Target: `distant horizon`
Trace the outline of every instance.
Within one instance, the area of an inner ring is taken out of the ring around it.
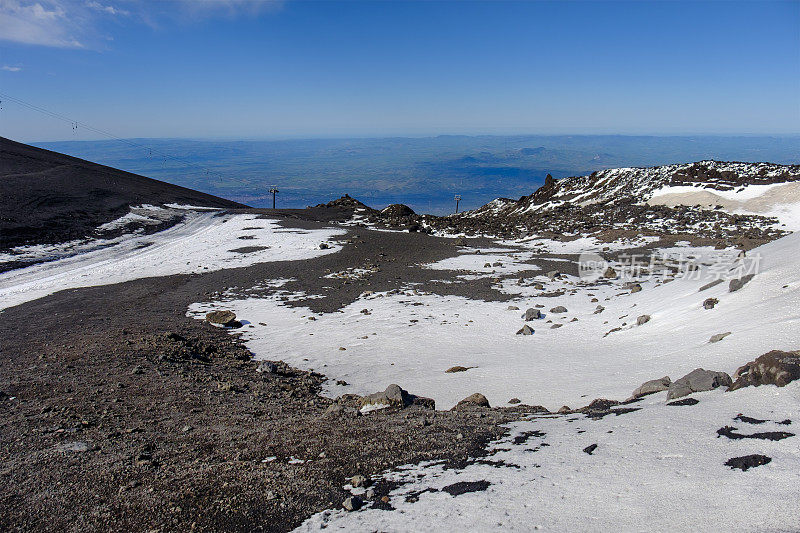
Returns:
[[[41,138],[29,139],[6,137],[12,140],[28,144],[43,143],[138,141],[186,141],[209,142],[252,142],[267,141],[271,142],[290,141],[394,139],[432,139],[446,137],[465,137],[469,138],[490,137],[565,137],[569,138],[580,137],[677,138],[689,138],[693,137],[704,138],[716,137],[723,138],[787,138],[800,137],[800,131],[796,132],[776,133],[694,133],[690,132],[678,133],[516,133],[472,133],[390,134],[336,135],[332,134],[302,135],[226,136],[154,136],[120,137],[113,138],[103,137],[82,138],[78,139],[65,137],[59,138]]]

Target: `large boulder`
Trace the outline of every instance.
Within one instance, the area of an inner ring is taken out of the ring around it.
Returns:
[[[457,405],[453,407],[453,410],[457,410],[466,408],[479,407],[485,407],[489,409],[490,405],[487,398],[483,394],[475,393],[471,395],[460,401]]]
[[[392,384],[387,387],[385,391],[381,392],[377,392],[361,398],[360,403],[360,408],[371,407],[381,408],[382,407],[390,407],[402,409],[411,405],[417,405],[432,409],[436,407],[433,400],[428,398],[419,397],[409,393],[396,384]]]
[[[670,389],[671,381],[670,377],[666,376],[659,379],[656,379],[645,382],[632,392],[631,398],[637,398]]]
[[[669,386],[667,400],[670,400],[683,397],[696,392],[701,392],[711,390],[723,386],[728,387],[734,382],[727,373],[706,370],[698,368],[674,382]]]
[[[737,369],[734,375],[734,382],[727,390],[732,391],[748,386],[771,385],[782,387],[791,382],[800,378],[800,351],[789,352],[774,350],[760,356],[753,361],[749,362]]]
[[[206,314],[205,321],[217,326],[232,327],[240,324],[236,321],[236,316],[234,312],[227,310],[218,310],[216,311],[212,311]]]
[[[568,311],[566,307],[560,305],[555,307],[551,308],[550,312],[553,313],[567,313]]]

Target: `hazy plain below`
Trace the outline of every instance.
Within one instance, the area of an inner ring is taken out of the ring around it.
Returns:
[[[377,208],[397,202],[407,204],[417,211],[441,214],[454,210],[454,194],[462,195],[461,209],[475,208],[497,197],[518,197],[533,192],[550,172],[555,178],[586,174],[602,169],[629,166],[649,166],[711,159],[757,162],[800,163],[800,136],[477,136],[397,137],[391,138],[256,140],[136,139],[125,140],[41,142],[34,145],[231,199],[256,207],[271,206],[270,185],[279,188],[278,203],[281,207],[303,207],[328,201],[347,193]]]

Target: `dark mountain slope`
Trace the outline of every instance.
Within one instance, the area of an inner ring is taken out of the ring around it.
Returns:
[[[98,226],[125,215],[130,206],[144,204],[158,205],[172,203],[221,208],[236,208],[244,205],[214,196],[58,153],[30,146],[0,137],[0,250],[24,244],[62,242],[87,236]]]

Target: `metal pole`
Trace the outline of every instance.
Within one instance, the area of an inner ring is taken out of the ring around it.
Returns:
[[[455,213],[458,214],[459,204],[460,199],[461,201],[461,195],[455,195],[454,198],[456,205]]]
[[[276,210],[276,194],[279,192],[276,186],[272,186],[269,191],[272,194],[273,198],[273,204],[272,208]]]

